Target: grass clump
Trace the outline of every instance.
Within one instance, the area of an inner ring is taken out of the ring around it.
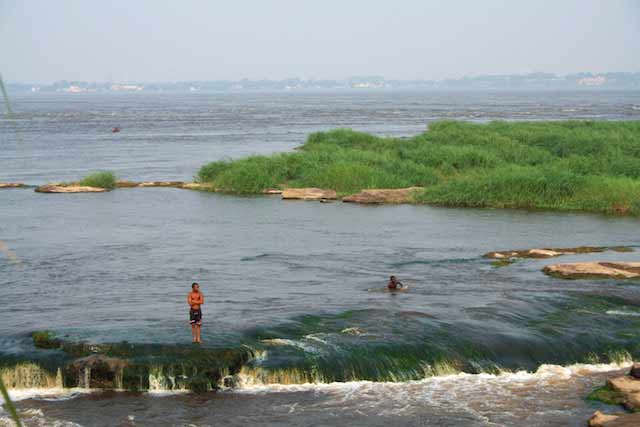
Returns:
[[[431,124],[428,131],[410,138],[380,137],[347,129],[313,133],[297,152],[264,156],[254,156],[234,161],[219,161],[203,165],[195,179],[220,191],[244,194],[256,194],[270,188],[299,187],[317,187],[336,190],[339,195],[353,194],[364,189],[381,188],[426,187],[415,198],[415,202],[457,207],[548,209],[585,211],[640,216],[640,121],[603,122],[585,121],[508,122],[500,121],[483,124],[453,121],[439,121]]]
[[[31,336],[35,347],[45,349],[58,349],[61,345],[61,340],[57,339],[54,333],[50,331],[34,331]]]
[[[116,186],[116,177],[114,173],[109,171],[100,171],[91,174],[83,178],[79,183],[79,185],[92,187],[103,188],[109,190],[113,190]]]

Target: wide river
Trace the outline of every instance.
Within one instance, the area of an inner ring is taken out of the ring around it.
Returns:
[[[33,388],[37,381],[12,391],[27,425],[240,425],[355,425],[514,426],[581,425],[598,406],[583,397],[618,369],[619,354],[640,357],[640,285],[616,280],[562,281],[540,273],[549,260],[528,260],[498,269],[481,256],[490,250],[591,245],[634,247],[636,252],[565,256],[562,260],[638,260],[640,220],[590,214],[437,208],[426,206],[361,206],[341,203],[283,202],[277,197],[238,197],[168,188],[121,189],[106,194],[48,195],[26,189],[0,190],[0,366],[28,360],[57,361],[59,351],[34,349],[29,333],[45,329],[73,342],[190,345],[186,300],[190,282],[199,281],[205,294],[203,338],[205,348],[252,348],[256,353],[235,387],[217,393],[185,394],[159,381],[150,393]],[[37,94],[12,96],[15,118],[0,117],[0,180],[35,184],[76,179],[95,169],[113,170],[122,179],[190,179],[205,161],[292,150],[314,131],[343,126],[385,135],[404,136],[422,132],[432,120],[640,119],[640,92],[352,92],[329,93],[56,95]],[[406,293],[391,294],[382,290],[391,273],[410,286]],[[5,413],[0,411],[0,426],[11,425]],[[1,372],[13,378],[18,374],[10,367]],[[112,125],[123,129],[112,135]]]

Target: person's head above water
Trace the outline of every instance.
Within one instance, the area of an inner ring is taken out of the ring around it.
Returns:
[[[390,277],[390,281],[394,281],[398,280],[395,278],[397,277],[393,275],[391,276]]]
[[[197,282],[193,282],[191,286],[193,291],[199,291],[200,286]]]

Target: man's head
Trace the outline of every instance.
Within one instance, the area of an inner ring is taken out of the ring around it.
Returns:
[[[392,276],[394,275],[390,276],[390,281],[395,282],[396,280],[396,276]]]
[[[193,282],[191,286],[192,286],[192,290],[196,292],[199,291],[200,287],[200,286],[197,282]]]

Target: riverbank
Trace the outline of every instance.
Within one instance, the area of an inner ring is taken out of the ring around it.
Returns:
[[[244,158],[239,160],[211,162],[201,167],[196,178],[197,182],[208,185],[205,189],[236,194],[261,194],[270,189],[299,188],[311,187],[334,190],[340,198],[368,189],[392,189],[422,187],[408,202],[454,207],[511,208],[583,211],[637,216],[640,212],[640,121],[599,122],[592,121],[494,122],[483,124],[453,121],[441,121],[430,124],[428,131],[410,138],[379,137],[346,129],[313,133],[297,152]]]

